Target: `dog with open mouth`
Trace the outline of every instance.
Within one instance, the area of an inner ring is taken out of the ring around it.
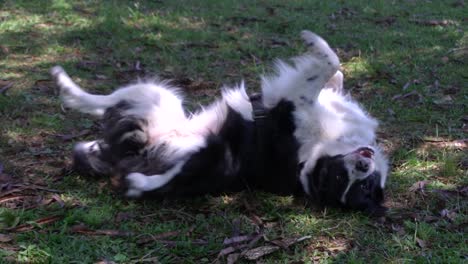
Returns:
[[[301,35],[307,47],[307,52],[286,62],[280,60],[276,61],[273,74],[261,77],[261,94],[249,97],[243,83],[235,87],[222,87],[222,98],[192,115],[184,111],[182,99],[178,89],[166,81],[157,80],[140,82],[122,87],[107,95],[90,94],[75,84],[59,65],[50,70],[60,89],[61,100],[65,106],[100,118],[103,126],[102,136],[99,140],[77,143],[73,151],[74,168],[81,174],[96,176],[119,175],[126,184],[125,196],[136,198],[150,194],[163,197],[183,197],[206,194],[216,194],[244,190],[260,190],[282,195],[305,195],[318,204],[364,211],[373,215],[381,215],[385,212],[383,191],[388,173],[388,160],[376,142],[377,121],[368,115],[359,104],[343,91],[343,75],[339,70],[339,58],[324,39],[309,31],[303,31]]]

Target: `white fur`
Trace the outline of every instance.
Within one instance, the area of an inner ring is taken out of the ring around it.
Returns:
[[[152,175],[148,176],[140,173],[130,173],[126,178],[129,184],[128,189],[126,195],[129,197],[139,197],[143,192],[157,189],[165,185],[173,179],[181,170],[186,161],[185,160],[179,162],[170,169],[163,174],[159,175]]]
[[[243,81],[240,86],[236,89],[229,88],[225,87],[223,89],[222,97],[230,107],[240,114],[246,120],[253,121],[252,110],[253,112],[252,106],[250,103],[249,98],[245,90]]]

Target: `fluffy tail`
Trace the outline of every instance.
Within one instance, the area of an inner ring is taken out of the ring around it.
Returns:
[[[79,111],[85,113],[91,114],[100,117],[102,117],[106,109],[116,104],[117,102],[115,96],[111,95],[97,95],[91,94],[85,91],[76,84],[71,79],[61,66],[54,66],[50,71],[50,73],[55,80],[60,89],[60,95],[61,99],[65,106]]]

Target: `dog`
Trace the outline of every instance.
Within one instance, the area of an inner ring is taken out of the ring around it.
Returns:
[[[373,215],[383,215],[386,209],[382,204],[384,200],[384,188],[389,168],[387,158],[376,142],[377,120],[373,118],[355,101],[343,91],[343,74],[339,71],[340,63],[336,54],[321,37],[309,31],[303,31],[301,35],[307,48],[306,53],[291,59],[291,64],[280,60],[275,63],[273,74],[261,77],[261,95],[248,97],[243,83],[233,87],[222,87],[222,98],[196,113],[189,114],[184,111],[182,97],[177,88],[172,86],[169,81],[143,81],[120,88],[108,95],[96,95],[88,93],[74,83],[60,66],[52,67],[51,73],[58,85],[62,102],[65,106],[100,118],[103,128],[102,138],[94,141],[77,143],[73,150],[73,166],[79,173],[95,176],[119,175],[126,184],[125,196],[137,198],[150,194],[162,197],[182,197],[245,190],[261,190],[281,195],[304,195],[320,205],[345,208],[363,211]]]

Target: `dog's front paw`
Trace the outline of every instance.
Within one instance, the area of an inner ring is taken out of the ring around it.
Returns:
[[[147,176],[143,174],[139,173],[131,173],[126,176],[127,185],[128,183],[128,188],[126,194],[127,197],[136,198],[140,197],[143,193],[147,184]]]
[[[56,65],[58,66],[55,66],[50,69],[50,73],[52,77],[57,78],[58,78],[59,75],[65,73],[64,69],[60,66]]]

